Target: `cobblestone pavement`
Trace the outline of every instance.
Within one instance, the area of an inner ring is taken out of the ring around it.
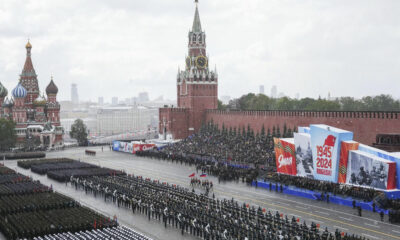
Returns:
[[[235,199],[240,202],[245,202],[263,207],[272,212],[278,211],[288,215],[297,217],[308,223],[314,222],[321,225],[321,229],[327,228],[332,232],[336,229],[364,236],[372,240],[377,239],[400,239],[400,226],[389,224],[386,217],[385,222],[381,222],[378,213],[363,211],[363,216],[359,217],[356,210],[348,207],[296,197],[249,186],[240,182],[222,182],[218,184],[218,179],[209,175],[207,179],[214,182],[214,193],[217,198]],[[137,157],[129,154],[110,151],[109,147],[104,147],[102,152],[102,147],[94,147],[90,149],[97,151],[96,156],[86,156],[83,148],[74,148],[63,151],[47,153],[47,158],[62,157],[67,157],[118,170],[123,170],[128,173],[160,180],[190,188],[188,175],[196,171],[194,166],[184,165],[154,159]],[[16,161],[6,161],[6,165],[36,179],[48,185],[52,184],[55,190],[72,197],[84,204],[110,217],[117,216],[120,223],[142,232],[155,239],[195,239],[186,233],[183,237],[178,230],[170,227],[165,229],[162,224],[155,220],[148,221],[143,215],[133,214],[124,208],[120,208],[109,202],[105,203],[103,198],[95,198],[91,195],[85,195],[84,191],[77,191],[69,185],[62,184],[27,170],[17,167]],[[197,193],[202,190],[196,189]]]

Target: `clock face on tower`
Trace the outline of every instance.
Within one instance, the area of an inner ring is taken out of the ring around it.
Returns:
[[[204,56],[198,56],[195,61],[196,61],[196,66],[201,69],[205,68],[207,65],[207,58]]]
[[[188,56],[186,59],[186,67],[189,68],[190,68],[191,64],[191,58]]]

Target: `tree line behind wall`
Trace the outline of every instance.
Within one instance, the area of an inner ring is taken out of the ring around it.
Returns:
[[[400,111],[400,100],[396,100],[390,95],[367,96],[360,99],[356,99],[352,97],[342,97],[332,100],[317,98],[319,99],[308,98],[298,99],[294,99],[286,97],[278,98],[271,98],[263,94],[258,94],[250,93],[239,98],[232,100],[226,105],[219,101],[218,108],[221,110],[225,110],[229,109],[234,110],[295,110],[318,111]]]

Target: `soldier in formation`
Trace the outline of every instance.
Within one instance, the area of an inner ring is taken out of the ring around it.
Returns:
[[[205,239],[311,239],[362,239],[362,238],[341,233],[337,230],[334,234],[320,229],[314,222],[310,226],[305,223],[301,223],[295,218],[290,219],[278,212],[272,213],[260,207],[251,206],[245,203],[241,204],[233,199],[213,199],[201,194],[194,193],[188,189],[164,182],[154,181],[137,176],[111,176],[107,177],[88,177],[84,186],[82,179],[73,178],[71,183],[81,188],[86,188],[86,192],[105,196],[105,201],[111,201],[120,207],[124,207],[131,210],[134,214],[144,214],[150,220],[158,221],[166,227],[170,226],[178,229],[183,234],[190,234]]]

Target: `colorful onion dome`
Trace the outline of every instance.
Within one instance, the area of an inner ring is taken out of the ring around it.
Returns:
[[[46,104],[46,99],[42,96],[39,95],[34,101],[33,104],[36,106],[45,106]]]
[[[3,98],[7,96],[8,92],[6,88],[1,84],[1,81],[0,83],[0,98]]]
[[[26,45],[26,48],[32,48],[32,46],[29,40],[28,41]]]
[[[27,94],[27,90],[20,84],[22,83],[18,83],[18,85],[13,89],[12,94],[14,98],[25,98]]]
[[[51,77],[51,80],[49,84],[46,88],[46,91],[47,95],[52,94],[56,94],[58,93],[58,89],[54,82],[53,81],[53,77]]]

